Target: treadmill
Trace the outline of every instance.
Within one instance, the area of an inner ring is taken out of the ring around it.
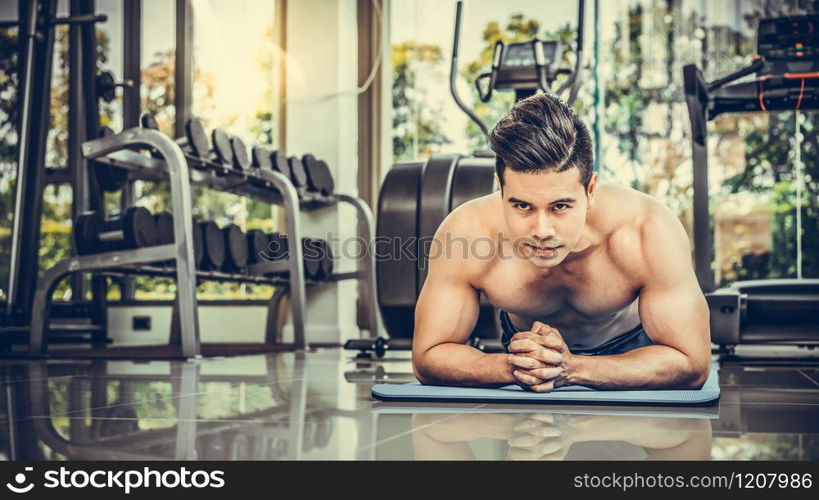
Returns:
[[[787,344],[813,347],[819,343],[819,279],[791,279],[778,279],[738,281],[725,288],[716,289],[711,263],[713,254],[709,207],[708,179],[707,122],[724,113],[813,110],[819,109],[819,15],[774,18],[761,20],[758,29],[757,54],[749,66],[710,83],[705,81],[699,68],[692,64],[683,68],[685,96],[691,124],[693,156],[695,271],[709,306],[712,342],[730,354],[737,344]],[[738,83],[733,82],[753,74],[755,78]]]

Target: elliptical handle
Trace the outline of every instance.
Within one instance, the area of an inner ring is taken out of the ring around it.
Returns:
[[[459,45],[461,22],[461,17],[463,4],[462,0],[458,0],[456,4],[456,9],[455,30],[450,71],[450,91],[452,96],[459,108],[463,111],[477,124],[488,140],[489,136],[489,131],[487,126],[479,116],[471,109],[464,104],[459,95],[456,88],[457,68]]]

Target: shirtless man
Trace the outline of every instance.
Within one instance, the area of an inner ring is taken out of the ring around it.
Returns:
[[[562,101],[545,93],[518,102],[498,123],[489,137],[496,158],[496,180],[500,190],[457,207],[444,221],[434,236],[439,251],[431,251],[428,275],[416,306],[413,345],[413,366],[416,377],[424,384],[478,386],[518,385],[531,391],[546,392],[565,385],[582,385],[601,389],[700,388],[708,376],[710,365],[709,312],[693,271],[687,234],[675,215],[652,197],[623,186],[598,182],[594,172],[591,136],[580,118]],[[506,354],[486,354],[465,344],[478,319],[480,291],[500,311]]]

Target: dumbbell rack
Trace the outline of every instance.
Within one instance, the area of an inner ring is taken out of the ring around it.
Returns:
[[[366,241],[372,241],[374,232],[373,213],[364,201],[354,196],[343,194],[324,196],[298,191],[286,176],[278,172],[265,170],[241,171],[222,164],[186,155],[175,141],[158,131],[133,127],[115,135],[83,142],[83,154],[87,159],[110,166],[129,170],[134,179],[169,179],[171,191],[171,205],[174,216],[174,244],[72,257],[59,262],[45,272],[38,282],[34,298],[28,354],[35,356],[46,354],[51,300],[56,285],[68,274],[85,271],[103,275],[119,275],[132,274],[175,277],[177,285],[173,324],[169,345],[179,349],[179,355],[184,358],[201,357],[201,346],[196,294],[196,279],[271,284],[278,287],[271,302],[280,298],[279,288],[287,286],[294,332],[293,349],[303,349],[308,346],[305,332],[306,286],[320,283],[306,280],[303,271],[303,253],[301,244],[290,245],[287,259],[250,265],[249,275],[196,270],[192,242],[193,224],[191,183],[223,191],[252,197],[284,207],[286,232],[291,241],[301,242],[300,212],[343,202],[351,204],[358,213],[358,235]],[[361,282],[367,291],[369,328],[377,335],[378,325],[375,278],[375,261],[372,255],[360,261],[357,272],[334,273],[328,282],[355,279]],[[262,273],[289,272],[288,278],[262,276]],[[176,266],[172,268],[154,264],[174,259]],[[142,154],[137,149],[153,151],[152,157]],[[271,343],[275,340],[268,332],[265,343]]]

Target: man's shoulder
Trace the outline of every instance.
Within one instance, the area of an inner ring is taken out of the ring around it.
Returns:
[[[610,214],[609,225],[606,232],[608,245],[612,259],[621,267],[631,275],[641,275],[646,269],[647,255],[659,253],[668,245],[688,245],[687,236],[677,216],[666,206],[651,196],[628,187],[612,185],[607,187],[606,200],[609,206],[601,207],[603,212]]]
[[[602,234],[619,235],[636,231],[640,233],[658,224],[666,225],[670,222],[678,220],[676,216],[668,207],[652,196],[627,186],[611,183],[605,183],[598,188],[597,217]]]
[[[450,212],[440,226],[438,232],[469,239],[488,236],[492,233],[492,228],[500,215],[499,196],[498,191],[471,200],[460,205]]]
[[[493,193],[469,201],[459,206],[447,216],[435,234],[436,245],[435,252],[431,248],[430,258],[436,262],[432,266],[457,272],[460,279],[473,283],[491,267],[497,244],[498,218],[503,216],[499,213],[498,193]]]

